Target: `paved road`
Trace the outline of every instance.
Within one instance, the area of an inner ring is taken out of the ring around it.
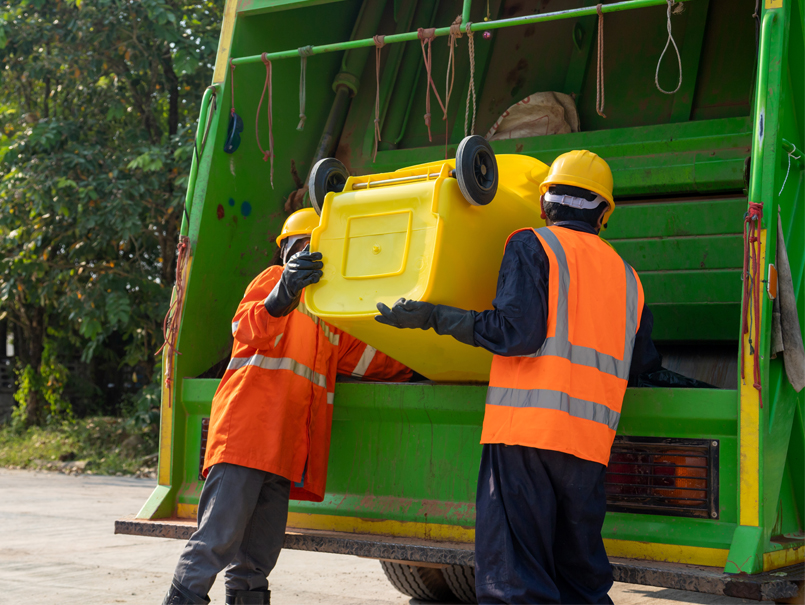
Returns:
[[[183,544],[175,540],[113,535],[113,523],[116,518],[136,512],[153,489],[154,480],[116,477],[78,476],[0,469],[0,604],[31,604],[86,605],[123,603],[138,604],[160,604]],[[272,575],[272,598],[275,605],[328,604],[336,605],[417,603],[400,594],[388,584],[377,561],[348,556],[284,550]],[[721,604],[752,603],[737,599],[617,583],[610,594],[617,605],[668,605],[672,603]],[[213,603],[223,603],[223,582],[217,582],[211,593]]]

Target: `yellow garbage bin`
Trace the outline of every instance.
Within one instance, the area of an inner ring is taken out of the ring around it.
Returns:
[[[319,283],[306,288],[305,305],[315,315],[353,335],[432,380],[442,382],[488,382],[492,354],[428,330],[400,330],[375,322],[378,301],[390,306],[401,297],[480,311],[491,309],[506,240],[518,228],[543,226],[539,203],[539,185],[548,173],[548,166],[528,156],[502,155],[496,157],[499,183],[491,203],[478,205],[468,202],[455,175],[455,159],[416,166],[389,173],[347,178],[340,192],[332,191],[323,199],[320,225],[312,233],[311,250],[323,253],[324,273]]]

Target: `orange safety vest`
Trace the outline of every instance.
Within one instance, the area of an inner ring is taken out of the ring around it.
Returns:
[[[213,399],[203,475],[215,464],[224,462],[262,470],[282,476],[292,481],[291,499],[322,501],[325,492],[336,374],[387,381],[407,381],[413,373],[410,369],[364,343],[317,318],[307,311],[303,302],[286,317],[274,318],[265,310],[264,301],[281,276],[282,267],[274,266],[261,273],[248,287],[232,322],[233,348],[230,362]]]
[[[533,231],[543,247],[549,261],[548,311],[546,339],[538,351],[532,355],[507,357],[495,355],[492,364],[481,442],[525,446],[558,451],[607,465],[628,381],[633,349],[644,303],[643,289],[636,272],[596,235],[559,227],[544,227]]]

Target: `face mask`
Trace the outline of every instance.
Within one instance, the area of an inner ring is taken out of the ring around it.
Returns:
[[[298,241],[302,239],[306,239],[310,237],[308,234],[301,234],[288,237],[283,243],[282,258],[283,264],[286,264],[291,255],[290,256],[290,252],[293,248],[294,244]]]

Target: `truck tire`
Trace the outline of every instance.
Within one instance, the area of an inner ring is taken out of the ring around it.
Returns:
[[[440,569],[436,568],[415,566],[380,560],[381,565],[390,583],[400,592],[408,596],[424,601],[453,602],[454,597]]]
[[[473,566],[453,565],[441,569],[443,575],[451,591],[460,602],[473,604],[477,603],[477,599],[475,589],[475,571]]]

